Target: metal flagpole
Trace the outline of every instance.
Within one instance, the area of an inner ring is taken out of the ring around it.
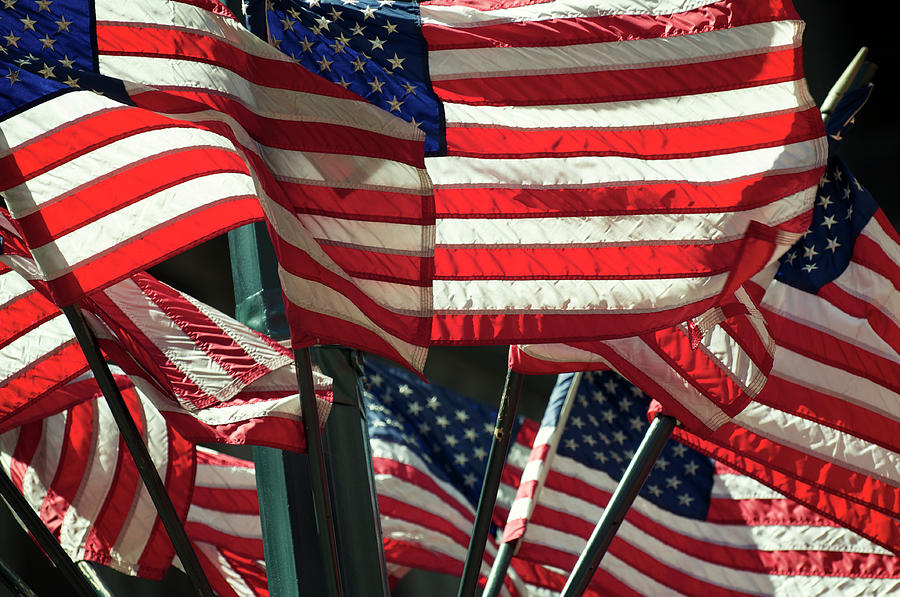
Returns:
[[[854,85],[857,76],[863,68],[868,51],[868,47],[862,46],[830,90],[825,99],[820,110],[824,120],[827,120],[839,102],[842,96]]]
[[[0,495],[10,509],[28,530],[49,559],[60,572],[79,597],[99,597],[91,585],[61,546],[6,473],[0,470]]]
[[[144,442],[92,333],[87,326],[78,307],[69,306],[62,309],[72,328],[113,416],[124,442],[136,465],[137,469],[178,556],[197,594],[206,597],[214,597],[214,593],[204,573],[199,561]]]
[[[552,436],[547,440],[549,447],[547,455],[544,460],[533,495],[535,499],[546,481],[547,476],[552,464],[552,460],[556,452],[556,447],[565,428],[569,414],[575,401],[584,372],[574,372],[568,389],[559,410],[559,415]],[[519,539],[502,544],[494,561],[481,597],[498,597],[502,588],[512,558],[519,544]],[[529,519],[534,506],[533,500],[529,511],[524,515]],[[552,395],[549,402],[555,402],[558,398]],[[551,405],[549,403],[546,410],[550,410]]]
[[[472,536],[470,540],[458,592],[458,597],[473,597],[482,561],[497,493],[511,438],[511,434],[521,392],[524,376],[509,369],[500,402],[495,428],[476,513]]]
[[[632,504],[657,460],[677,422],[675,418],[667,415],[656,415],[602,514],[563,589],[560,597],[575,597],[583,594]]]
[[[37,597],[37,594],[33,592],[30,588],[18,574],[2,560],[0,560],[0,581],[2,581],[2,585],[6,587],[14,597]]]

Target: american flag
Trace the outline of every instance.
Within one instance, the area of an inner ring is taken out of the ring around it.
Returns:
[[[250,25],[294,60],[421,128],[428,136],[426,165],[435,187],[436,229],[433,342],[454,344],[576,341],[625,336],[682,323],[726,299],[740,284],[789,247],[808,224],[812,202],[826,155],[821,119],[803,80],[800,47],[802,24],[789,1],[735,3],[687,0],[648,3],[627,1],[608,6],[582,0],[540,0],[533,2],[358,0],[250,0]]]
[[[814,219],[805,238],[783,257],[776,279],[767,287],[753,290],[762,297],[761,307],[777,344],[773,369],[765,390],[745,411],[706,440],[676,430],[679,439],[718,458],[900,554],[900,370],[900,238],[874,200],[837,155],[833,153],[818,193]],[[828,124],[834,143],[838,142],[872,88],[864,88],[853,93],[842,116],[836,111]]]
[[[900,558],[794,501],[670,439],[592,579],[589,595],[888,595],[900,590]],[[510,515],[504,540],[519,540],[517,558],[539,562],[549,567],[541,586],[559,592],[645,432],[649,399],[615,372],[585,373],[569,410],[562,409],[573,374],[560,376],[538,433],[529,465]]]
[[[155,510],[120,439],[117,430],[92,378],[75,382],[69,390],[84,394],[86,399],[73,408],[0,435],[0,474],[9,474],[72,559],[94,561],[128,574],[160,579],[172,563],[173,553],[169,539],[156,518]],[[159,468],[210,583],[221,597],[268,596],[253,463],[188,443],[163,422],[151,403],[127,382],[121,386],[130,410],[145,426],[144,432],[153,461]]]
[[[294,450],[305,450],[305,434],[302,427],[296,377],[291,351],[209,306],[158,281],[146,273],[138,273],[80,301],[86,319],[108,357],[126,372],[163,414],[167,422],[191,441],[265,445]],[[78,396],[57,390],[88,367],[70,327],[57,307],[41,294],[47,289],[12,223],[0,209],[0,234],[5,250],[0,260],[10,270],[2,274],[7,283],[2,290],[18,297],[0,312],[9,329],[0,356],[4,376],[0,384],[0,429],[6,429],[69,407]],[[320,420],[326,420],[331,407],[331,379],[313,370]]]
[[[765,385],[773,364],[774,343],[755,301],[742,287],[731,300],[683,324],[627,338],[565,344],[514,345],[510,349],[510,367],[519,372],[535,374],[607,369],[614,369],[660,402],[667,413],[677,418],[687,428],[703,436],[715,430],[734,417],[756,398]],[[763,278],[768,271],[753,278]]]
[[[387,561],[394,565],[428,570],[459,576],[462,572],[496,418],[496,410],[446,388],[424,382],[409,372],[368,359],[365,366],[365,400],[377,494]],[[519,418],[513,429],[514,435],[493,516],[494,523],[500,526],[504,523],[536,431],[536,423]],[[496,553],[496,543],[489,539],[480,573],[486,576]],[[506,590],[518,594],[512,578]]]
[[[59,305],[65,305],[233,227],[266,217],[276,246],[294,346],[333,342],[377,353],[422,369],[431,328],[434,219],[430,180],[424,172],[422,132],[305,70],[242,28],[224,6],[213,0],[72,1],[18,0],[0,8],[0,31],[9,32],[3,45],[0,87],[0,186]]]

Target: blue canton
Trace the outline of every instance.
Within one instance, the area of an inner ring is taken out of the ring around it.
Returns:
[[[841,275],[850,263],[856,238],[879,207],[871,194],[857,181],[841,158],[836,153],[837,146],[843,135],[853,124],[855,115],[869,97],[872,87],[865,87],[846,95],[830,118],[827,130],[829,137],[829,158],[825,173],[819,183],[811,225],[800,240],[781,258],[781,264],[776,275],[777,280],[811,293],[817,293],[821,288]]]
[[[442,106],[431,88],[427,63],[427,48],[420,31],[418,3],[398,0],[266,0],[264,20],[256,17],[263,0],[252,0],[249,9],[249,23],[252,30],[308,69],[358,94],[373,104],[414,124],[427,134],[426,151],[431,154],[439,153],[444,146]]]
[[[365,368],[365,400],[370,437],[406,446],[422,457],[435,477],[450,483],[463,493],[473,506],[477,505],[498,411],[438,385],[426,383],[408,371],[386,365],[368,357]],[[512,432],[514,438],[522,419],[517,419]]]
[[[584,374],[557,450],[558,454],[571,458],[592,469],[603,471],[616,480],[620,479],[642,440],[648,426],[647,412],[650,401],[641,391],[614,372],[607,371]],[[704,520],[709,508],[714,469],[712,460],[673,440],[669,440],[641,490],[641,495],[660,507],[679,515]],[[571,375],[561,376],[554,391],[557,396],[566,394],[571,383]],[[552,402],[545,417],[543,425],[552,422]],[[558,402],[555,410],[558,415],[562,400]]]
[[[97,74],[97,57],[92,27],[92,3],[85,0],[0,0],[0,60],[0,120],[22,111],[35,103],[58,94],[78,89],[88,89],[114,96],[118,99],[128,101],[122,83]]]

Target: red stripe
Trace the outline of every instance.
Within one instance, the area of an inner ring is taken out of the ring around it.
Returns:
[[[653,97],[670,97],[730,90],[797,80],[801,78],[802,68],[800,54],[795,48],[755,55],[741,56],[720,60],[682,65],[626,70],[624,77],[622,71],[599,71],[582,73],[522,75],[495,77],[464,78],[433,81],[432,85],[440,100],[447,102],[474,105],[492,105],[496,106],[561,105],[646,99]]]
[[[873,239],[863,233],[856,238],[853,248],[853,262],[874,272],[891,282],[896,290],[900,284],[900,265],[895,261],[899,256],[892,258],[884,247],[880,245]]]
[[[734,431],[730,440],[717,439],[715,444],[676,429],[674,433],[678,440],[699,451],[725,462],[735,469],[786,495],[843,526],[896,553],[900,544],[900,525],[896,519],[868,505],[856,503],[853,496],[842,495],[841,491],[833,491],[838,487],[858,487],[871,485],[858,478],[864,476],[859,473],[850,485],[834,485],[847,480],[828,479],[826,484],[809,483],[804,480],[804,475],[797,475],[796,471],[783,471],[772,464],[810,459],[809,457],[786,448],[769,446],[770,442],[745,431],[746,438],[736,438]],[[836,467],[830,464],[824,469],[820,469],[823,475],[813,474],[813,479],[826,478],[828,470]],[[815,472],[819,464],[812,461],[809,472]]]
[[[431,287],[430,273],[434,270],[434,258],[409,255],[386,253],[381,253],[363,248],[350,247],[328,244],[328,241],[320,240],[319,242],[326,254],[337,263],[343,264],[343,270],[349,275],[357,278],[379,280],[394,283],[425,287]]]
[[[897,322],[900,317],[900,313],[892,312],[892,308],[887,302],[887,296],[875,296],[860,298],[851,294],[834,283],[829,283],[821,288],[817,294],[821,298],[831,303],[850,315],[861,319],[870,325],[872,330],[893,348],[895,352],[900,351],[900,329]],[[897,295],[899,289],[889,291]],[[883,313],[882,308],[888,311]]]
[[[835,522],[790,499],[746,499],[718,498],[712,497],[710,501],[710,505],[706,517],[707,522],[727,525],[758,526],[781,525],[796,525],[830,527],[838,526]]]
[[[436,312],[433,319],[432,340],[433,344],[458,345],[538,343],[572,343],[639,334],[649,329],[671,325],[673,321],[684,321],[707,310],[717,300],[715,297],[684,306],[653,313],[565,314],[549,313],[497,314],[448,313]]]
[[[578,279],[600,280],[605,279],[657,279],[714,275],[727,272],[742,252],[743,238],[728,242],[684,244],[650,239],[639,245],[574,247],[565,245],[553,246],[529,246],[524,242],[519,246],[496,245],[437,245],[435,252],[435,279],[458,280],[477,280],[492,279],[515,280]]]
[[[44,423],[39,421],[34,423],[21,427],[17,438],[17,442],[10,463],[9,475],[14,484],[18,487],[20,491],[23,489],[23,482],[26,474],[43,439],[44,427]]]
[[[236,553],[257,560],[264,560],[263,540],[257,539],[240,537],[230,533],[221,531],[198,522],[188,521],[184,525],[186,531],[192,542],[201,541],[217,546],[227,545]],[[221,517],[223,522],[227,522],[227,514],[223,513]]]
[[[726,154],[807,141],[821,136],[820,123],[813,120],[810,113],[819,109],[813,107],[798,113],[784,113],[747,118],[728,122],[694,123],[686,126],[646,127],[638,129],[567,128],[529,129],[456,125],[450,124],[447,128],[447,150],[454,156],[501,158],[575,157],[582,156],[621,156],[640,159],[675,159]]]
[[[236,489],[232,488],[195,486],[193,492],[191,500],[192,504],[210,510],[220,512],[224,515],[229,514],[259,515],[259,507],[256,489]]]
[[[71,405],[77,399],[67,394],[48,393],[88,370],[88,366],[78,343],[74,339],[57,350],[32,362],[29,367],[4,384],[0,391],[0,433],[15,427],[60,411]]]
[[[94,557],[109,557],[126,523],[131,516],[133,506],[137,500],[142,487],[139,483],[138,471],[123,439],[117,432],[109,438],[116,437],[105,447],[98,444],[102,430],[95,428],[95,433],[98,443],[95,447],[97,453],[111,449],[113,444],[118,444],[115,470],[108,486],[103,505],[98,511],[96,518],[84,542],[84,549]],[[121,395],[132,414],[132,418],[142,436],[146,435],[145,422],[141,416],[137,416],[139,400],[133,388],[120,388]]]
[[[613,185],[582,189],[490,188],[490,201],[486,200],[487,192],[484,188],[440,188],[435,190],[436,218],[486,218],[509,219],[516,217],[573,217],[629,215],[637,213],[657,214],[662,213],[723,213],[747,210],[763,206],[816,185],[821,171],[817,169],[809,172],[770,175],[712,185],[691,184],[686,182],[617,186]]]
[[[0,348],[4,347],[53,318],[62,316],[58,308],[44,298],[37,290],[33,290],[27,294],[21,295],[0,309]],[[10,272],[9,276],[18,275]]]
[[[764,308],[765,316],[775,336],[777,345],[791,350],[840,372],[844,371],[871,381],[888,389],[900,395],[900,371],[895,362],[853,342],[846,342],[830,334],[828,330],[821,330],[797,322]],[[828,293],[830,299],[836,299],[839,291],[832,286]],[[798,305],[794,308],[802,311],[803,305]],[[843,308],[847,303],[838,306]],[[847,296],[852,301],[857,300]]]
[[[248,170],[239,157],[231,151],[204,146],[179,149],[130,164],[106,177],[91,181],[85,185],[63,194],[61,200],[42,206],[40,211],[18,219],[28,236],[31,246],[39,247],[102,218],[190,180],[223,173],[247,174]]]
[[[247,385],[271,372],[269,368],[256,360],[215,322],[184,297],[181,293],[145,274],[136,275],[133,279],[139,290],[173,323],[194,342],[193,348],[197,353],[205,355],[218,365],[236,382]]]
[[[246,419],[239,422],[219,425],[207,425],[188,412],[166,411],[162,413],[167,422],[182,435],[194,442],[217,443],[236,445],[255,445],[306,453],[305,433],[301,421],[276,416],[258,417]]]
[[[511,565],[516,574],[526,583],[550,589],[559,592],[563,589],[567,580],[567,575],[556,573],[545,566],[522,561],[522,553],[531,554],[533,545],[524,543],[517,555],[513,560]],[[611,575],[604,568],[598,568],[595,572],[588,587],[583,594],[584,597],[647,597],[638,593]],[[538,562],[543,561],[541,557],[531,558]]]
[[[411,523],[444,535],[449,539],[457,543],[460,547],[465,548],[469,541],[470,531],[460,529],[443,517],[442,513],[434,512],[420,508],[402,500],[398,500],[384,495],[378,495],[379,512],[382,517],[387,517]]]
[[[472,511],[466,508],[441,488],[431,476],[410,465],[403,464],[391,459],[377,456],[372,458],[373,470],[375,475],[388,475],[419,487],[435,496],[446,504],[448,508],[455,510],[467,521],[474,522],[474,515]]]
[[[55,537],[60,541],[60,532],[65,516],[81,485],[92,454],[92,442],[95,413],[95,401],[91,400],[79,404],[68,410],[62,451],[56,470],[41,507],[41,519]]]
[[[137,237],[132,238],[91,260],[79,265],[73,273],[63,275],[50,283],[56,303],[64,306],[74,303],[83,295],[122,280],[138,270],[150,268],[176,254],[239,226],[261,220],[263,216],[256,197],[240,197],[227,198],[215,204],[209,204],[185,215],[176,221],[169,221]]]
[[[748,4],[731,0],[715,2],[693,10],[667,15],[614,15],[561,19],[550,19],[458,28],[426,24],[422,26],[430,51],[465,48],[517,46],[557,46],[587,43],[672,37],[737,27],[756,23],[800,18],[792,6],[781,0],[770,0]],[[531,0],[517,0],[486,2],[482,0],[435,0],[422,5],[469,6],[482,11],[540,4]]]

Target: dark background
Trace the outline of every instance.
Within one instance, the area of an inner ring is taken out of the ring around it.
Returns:
[[[895,41],[882,24],[891,15],[879,11],[890,4],[876,1],[846,2],[814,0],[795,0],[794,4],[807,25],[804,37],[804,64],[811,93],[819,105],[845,67],[863,45],[869,48],[868,59],[880,67],[874,79],[876,91],[857,119],[856,127],[842,143],[841,153],[860,182],[871,191],[896,227],[900,228],[900,205],[893,196],[900,126],[892,83],[897,78],[898,56]],[[154,268],[154,275],[231,315],[235,311],[227,243],[223,236]],[[426,377],[433,381],[495,405],[501,392],[506,369],[506,346],[475,349],[434,348],[426,366]],[[40,552],[0,505],[0,558],[16,570],[39,595],[64,595],[68,592],[58,573],[48,565]],[[117,594],[135,597],[166,595],[172,597],[192,594],[183,574],[173,570],[162,583],[131,578],[103,569],[103,575]],[[431,597],[456,595],[457,579],[414,571],[397,586],[395,597],[427,594]],[[538,419],[554,379],[543,376],[527,379],[520,412]],[[235,450],[236,455],[250,457],[246,451]],[[0,586],[0,597],[10,595]]]

